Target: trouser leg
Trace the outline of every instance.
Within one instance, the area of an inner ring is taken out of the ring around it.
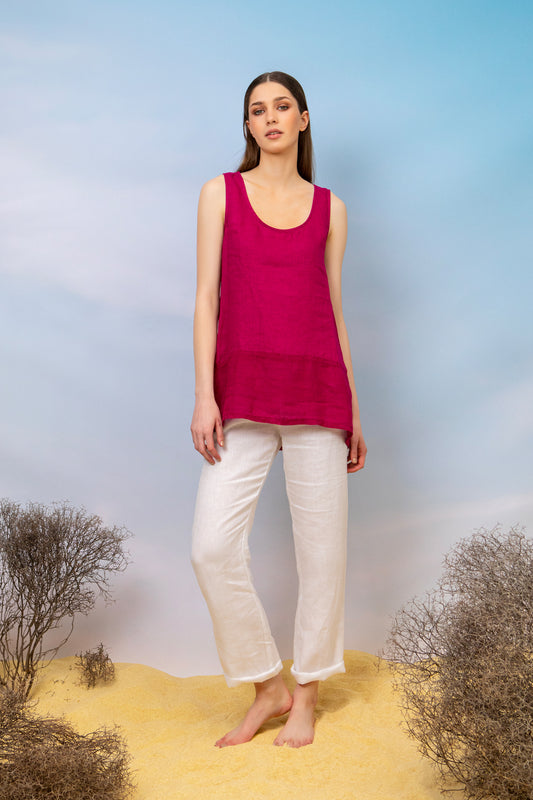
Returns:
[[[228,686],[233,686],[243,682],[257,682],[265,680],[281,671],[282,665],[278,651],[273,639],[265,612],[254,588],[249,566],[250,558],[248,540],[260,491],[280,445],[279,431],[274,426],[243,420],[229,420],[225,427],[225,446],[221,452],[221,462],[203,465],[197,496],[193,528],[192,563],[201,589],[211,614],[218,653]]]
[[[316,426],[281,426],[287,492],[291,511],[299,585],[294,637],[294,663],[291,671],[298,682],[303,684],[316,680],[322,680],[335,673],[344,672],[344,617],[347,521],[347,451],[344,431]]]

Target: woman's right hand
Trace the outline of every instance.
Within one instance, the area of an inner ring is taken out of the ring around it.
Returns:
[[[221,457],[217,450],[216,443],[221,447],[224,445],[222,421],[218,406],[214,399],[207,401],[203,401],[197,400],[195,406],[192,420],[190,428],[195,448],[212,466],[216,461],[220,461]]]

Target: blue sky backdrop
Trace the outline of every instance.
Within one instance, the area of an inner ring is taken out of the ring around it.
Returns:
[[[242,149],[242,97],[249,82],[264,70],[279,69],[296,75],[307,93],[317,165],[316,183],[332,189],[347,203],[350,229],[344,268],[344,310],[350,334],[363,426],[369,450],[367,468],[351,479],[346,646],[375,652],[383,644],[390,614],[416,593],[432,587],[448,547],[475,528],[521,524],[533,535],[532,454],[533,450],[532,199],[533,174],[531,4],[524,2],[302,2],[258,8],[243,2],[72,2],[23,0],[0,10],[0,172],[3,195],[0,222],[1,495],[21,502],[67,500],[131,529],[133,563],[115,584],[116,604],[79,621],[69,652],[105,641],[114,659],[143,662],[179,675],[219,672],[209,618],[189,563],[190,528],[201,459],[191,447],[189,428],[193,405],[192,317],[194,300],[196,205],[202,182],[238,165]],[[290,658],[296,576],[280,454],[261,499],[251,543],[256,580],[284,658]]]

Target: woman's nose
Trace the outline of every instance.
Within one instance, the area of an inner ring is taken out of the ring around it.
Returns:
[[[276,121],[276,117],[275,110],[274,108],[267,110],[267,121],[270,122],[274,122]]]

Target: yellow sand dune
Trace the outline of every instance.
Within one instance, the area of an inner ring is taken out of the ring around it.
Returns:
[[[321,685],[314,744],[298,749],[275,747],[272,742],[286,717],[268,722],[250,743],[222,749],[215,748],[214,741],[240,721],[253,696],[253,687],[247,685],[228,689],[222,676],[178,678],[149,667],[132,664],[116,664],[116,682],[90,689],[81,686],[74,658],[57,659],[42,673],[31,697],[38,700],[37,712],[65,716],[83,733],[104,725],[119,724],[133,758],[134,777],[138,787],[135,800],[238,800],[242,798],[260,800],[433,800],[442,798],[432,764],[419,756],[416,747],[400,727],[401,713],[391,687],[389,668],[376,669],[377,659],[360,651],[345,652],[347,673],[330,678]],[[294,686],[287,661],[284,668],[288,684]]]

